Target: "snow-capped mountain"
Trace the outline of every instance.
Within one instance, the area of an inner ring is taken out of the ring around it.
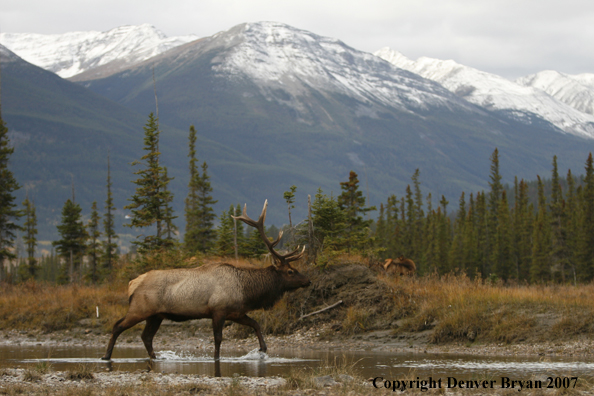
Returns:
[[[517,79],[516,82],[522,85],[540,89],[557,99],[582,112],[594,115],[594,74],[586,73],[575,75],[571,75],[560,73],[556,71],[544,71]]]
[[[0,33],[0,43],[28,62],[53,72],[64,78],[68,78],[97,67],[111,64],[120,66],[125,65],[131,65],[143,61],[174,47],[197,39],[197,36],[191,35],[167,38],[161,31],[148,24],[136,26],[123,26],[104,32],[93,31],[48,35],[24,33]]]
[[[422,57],[414,61],[387,47],[375,52],[375,55],[380,57],[399,67],[440,83],[454,93],[470,102],[491,110],[506,112],[512,117],[530,122],[530,116],[535,115],[549,122],[565,132],[594,139],[594,116],[583,112],[557,99],[541,89],[511,81],[502,77],[459,64],[451,60],[444,60]]]
[[[308,98],[313,91],[345,95],[361,102],[360,112],[371,114],[378,109],[368,107],[380,103],[391,108],[409,109],[424,109],[433,106],[464,108],[469,111],[477,111],[473,107],[451,95],[439,85],[393,67],[374,55],[350,47],[339,40],[318,35],[280,23],[273,22],[244,23],[228,31],[212,36],[213,42],[235,43],[225,55],[214,63],[212,70],[231,79],[248,78],[257,83],[263,95],[293,108],[299,112],[305,112]],[[281,98],[278,94],[279,90],[286,92]]]

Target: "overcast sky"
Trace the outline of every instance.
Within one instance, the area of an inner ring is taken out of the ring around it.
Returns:
[[[325,36],[336,38],[357,49],[370,52],[388,46],[413,59],[424,56],[442,59],[451,59],[466,65],[512,78],[549,69],[571,74],[594,73],[594,1],[588,0],[342,0],[273,0],[53,0],[2,0],[0,7],[0,31],[12,33],[27,32],[49,34],[91,30],[105,31],[119,26],[150,23],[169,36],[192,34],[208,36],[244,22],[271,21],[281,22]]]

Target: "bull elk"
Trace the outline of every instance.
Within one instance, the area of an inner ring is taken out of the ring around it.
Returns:
[[[413,275],[416,271],[416,267],[415,263],[411,260],[402,256],[394,260],[392,259],[386,259],[384,264],[384,268],[387,273],[402,275]]]
[[[152,342],[155,335],[164,319],[180,322],[194,319],[211,318],[215,344],[214,359],[219,360],[224,322],[228,320],[254,328],[259,341],[260,351],[266,352],[267,348],[259,324],[246,314],[252,310],[271,308],[286,292],[311,285],[307,276],[301,274],[289,264],[303,256],[305,249],[299,252],[299,248],[285,255],[280,254],[273,249],[279,242],[282,236],[282,231],[275,241],[270,241],[265,234],[264,225],[267,207],[267,200],[257,222],[249,218],[244,207],[242,216],[234,217],[257,229],[275,261],[273,265],[263,268],[242,268],[223,263],[212,264],[190,269],[154,270],[141,275],[128,283],[129,309],[126,315],[115,323],[106,352],[102,359],[109,360],[118,336],[124,331],[143,321],[147,321],[141,337],[150,358],[155,358]]]

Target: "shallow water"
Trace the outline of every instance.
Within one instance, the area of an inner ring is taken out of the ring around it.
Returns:
[[[0,367],[34,367],[39,364],[49,364],[53,370],[73,370],[82,364],[94,364],[97,370],[135,371],[150,368],[155,372],[187,374],[232,376],[236,375],[264,377],[289,374],[291,370],[314,369],[325,366],[350,366],[365,378],[382,377],[387,379],[402,378],[413,379],[454,377],[458,379],[496,379],[508,377],[514,380],[525,380],[534,377],[544,380],[548,377],[565,377],[594,378],[594,359],[566,358],[503,357],[439,354],[392,353],[377,351],[325,351],[301,349],[270,349],[268,355],[255,351],[238,350],[234,351],[222,350],[219,373],[210,353],[163,350],[157,352],[157,358],[151,362],[147,357],[144,349],[119,346],[115,347],[112,361],[106,362],[100,359],[104,352],[104,348],[82,347],[15,346],[0,346]]]

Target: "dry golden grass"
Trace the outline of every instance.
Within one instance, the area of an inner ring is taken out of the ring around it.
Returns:
[[[495,285],[479,280],[472,280],[463,275],[433,276],[418,278],[396,278],[380,275],[380,279],[394,290],[394,303],[396,308],[402,310],[407,318],[401,330],[408,331],[420,331],[433,328],[432,341],[437,342],[467,339],[473,342],[475,338],[485,341],[502,342],[510,342],[543,336],[538,334],[538,329],[543,329],[537,324],[542,323],[556,337],[574,336],[580,334],[594,334],[593,322],[594,316],[594,284],[575,286],[565,285]]]
[[[87,286],[77,285],[59,286],[28,282],[24,284],[15,286],[3,284],[0,296],[0,325],[3,329],[38,330],[48,332],[76,327],[80,319],[88,319],[97,320],[99,324],[109,327],[118,319],[124,316],[127,310],[128,301],[125,284],[111,284],[99,286]],[[99,307],[100,319],[96,319],[96,307]]]

